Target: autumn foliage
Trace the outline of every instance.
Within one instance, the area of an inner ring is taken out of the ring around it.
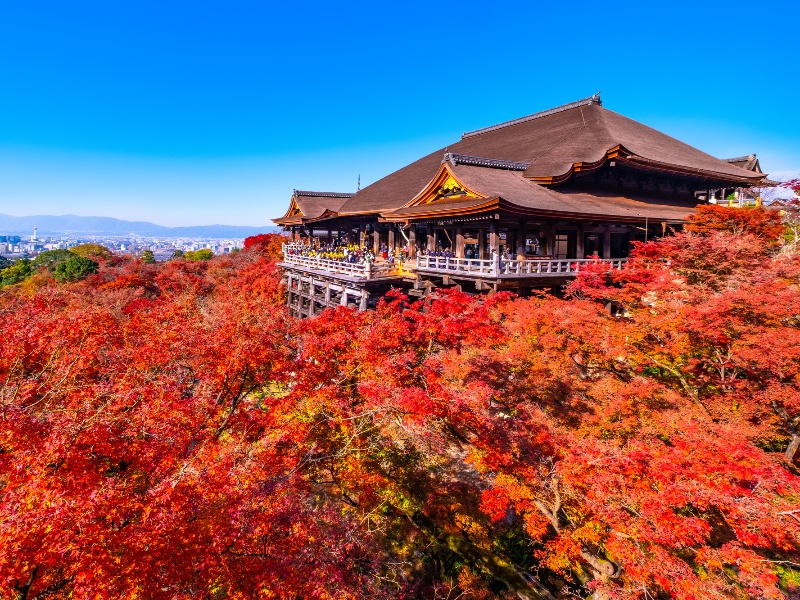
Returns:
[[[610,277],[600,264],[569,286],[567,300],[544,294],[523,301],[501,293],[479,299],[458,292],[442,293],[432,302],[415,302],[393,293],[373,311],[329,310],[314,319],[294,320],[284,312],[279,272],[271,256],[281,239],[262,240],[240,253],[200,262],[109,260],[83,281],[63,285],[42,272],[34,285],[8,285],[0,297],[0,487],[0,598],[220,598],[575,598],[796,598],[800,593],[800,293],[800,260],[773,245],[780,234],[770,213],[730,210],[720,217],[701,211],[690,231],[638,246],[628,267]]]
[[[286,236],[278,234],[260,234],[245,238],[243,245],[245,249],[251,249],[260,252],[268,257],[278,260],[282,255],[282,244],[286,242],[288,238]]]

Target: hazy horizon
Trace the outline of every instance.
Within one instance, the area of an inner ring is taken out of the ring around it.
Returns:
[[[126,223],[143,223],[173,229],[180,228],[203,227],[248,227],[280,229],[281,228],[273,223],[264,225],[250,225],[243,223],[210,223],[204,224],[186,223],[175,225],[166,225],[150,220],[141,220],[121,219],[104,215],[90,214],[92,215],[82,215],[74,213],[54,214],[20,214],[0,213],[0,234],[2,231],[2,219],[5,217],[11,217],[16,219],[59,218],[64,218],[75,217],[85,219],[111,219]]]

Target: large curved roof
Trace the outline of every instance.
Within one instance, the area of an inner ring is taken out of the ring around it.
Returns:
[[[467,155],[530,163],[524,174],[526,178],[545,183],[568,177],[576,165],[602,163],[612,151],[639,164],[745,185],[758,182],[765,175],[746,170],[712,156],[654,129],[602,107],[598,96],[539,113],[465,134],[460,141],[448,146],[447,151]],[[439,166],[445,149],[437,150],[361,190],[341,206],[340,214],[388,212],[402,207],[427,185]]]

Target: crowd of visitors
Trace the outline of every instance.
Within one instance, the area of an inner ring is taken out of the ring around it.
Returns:
[[[294,255],[312,257],[355,264],[382,262],[392,265],[396,263],[402,264],[410,258],[410,249],[407,243],[396,253],[385,244],[381,244],[379,252],[375,253],[370,247],[357,245],[333,242],[328,244],[318,243],[314,245],[300,244],[293,244],[288,247],[287,254]],[[424,257],[457,258],[452,248],[439,246],[436,250],[429,250],[425,247],[415,246],[415,254]],[[505,246],[498,249],[489,248],[489,254],[492,258],[497,253],[501,260],[516,260],[516,254],[510,251]],[[464,258],[471,259],[479,258],[477,249],[468,244],[464,250]]]
[[[408,245],[404,246],[396,256],[395,251],[383,243],[377,255],[370,248],[353,244],[330,243],[314,246],[294,244],[288,247],[286,252],[290,255],[304,256],[354,264],[370,264],[382,261],[390,265],[407,260],[408,256]]]

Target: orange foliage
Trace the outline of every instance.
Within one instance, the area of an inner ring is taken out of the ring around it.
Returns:
[[[764,242],[771,225],[754,223],[687,233],[638,246],[631,262],[610,281],[589,270],[570,286],[570,300],[546,296],[523,300],[500,294],[478,300],[460,292],[443,293],[429,304],[391,293],[374,311],[359,313],[340,307],[303,322],[289,318],[282,307],[279,270],[267,255],[280,245],[280,235],[207,262],[144,265],[132,260],[105,263],[91,279],[66,286],[48,280],[25,292],[10,288],[0,295],[0,482],[0,596],[17,597],[280,598],[509,597],[680,598],[795,598],[800,542],[798,457],[800,412],[799,258],[774,254]],[[603,305],[615,302],[624,316],[612,318]]]
[[[696,233],[705,234],[714,231],[723,231],[731,233],[748,233],[761,239],[762,243],[769,245],[777,245],[782,236],[784,229],[781,216],[778,211],[766,209],[762,206],[739,208],[735,209],[716,204],[698,205],[696,213],[690,216],[685,230]]]

